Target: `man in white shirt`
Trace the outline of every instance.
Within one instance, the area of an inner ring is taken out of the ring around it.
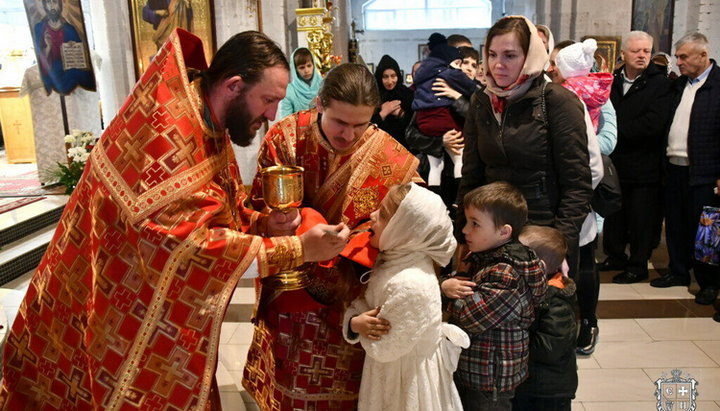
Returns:
[[[601,271],[623,270],[612,281],[621,284],[636,283],[648,279],[648,261],[653,250],[655,233],[659,231],[662,192],[661,186],[665,144],[666,125],[669,120],[671,82],[663,71],[651,61],[653,37],[643,31],[632,31],[624,36],[622,44],[623,67],[615,71],[611,95],[612,105],[616,108],[617,124],[617,146],[610,156],[616,168],[622,191],[622,210],[606,216],[603,234],[603,251],[608,258],[598,266]],[[629,254],[625,250],[629,244]]]
[[[674,84],[673,90],[674,94],[667,143],[666,234],[670,261],[668,274],[651,282],[653,287],[687,286],[690,281],[689,271],[692,267],[701,289],[694,300],[700,304],[712,304],[717,297],[720,286],[720,273],[718,267],[694,261],[694,243],[699,217],[703,206],[720,206],[720,197],[715,193],[720,185],[720,100],[720,72],[714,60],[709,59],[707,38],[698,32],[682,37],[675,45],[678,67],[682,75]]]

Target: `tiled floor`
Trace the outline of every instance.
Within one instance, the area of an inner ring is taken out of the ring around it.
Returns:
[[[672,368],[678,368],[698,381],[698,410],[720,410],[720,325],[711,319],[714,308],[695,304],[692,300],[698,286],[655,289],[646,282],[630,285],[611,284],[611,272],[601,274],[599,314],[600,341],[595,354],[578,360],[579,388],[572,409],[592,411],[655,410],[655,380],[669,376]],[[240,385],[246,355],[252,336],[252,326],[249,321],[254,301],[253,281],[245,277],[235,292],[222,327],[217,375],[224,410],[257,410],[253,401]],[[11,321],[32,274],[28,273],[0,289],[0,319],[7,328],[7,321]],[[652,279],[667,266],[667,257],[663,244],[656,250],[650,265]],[[17,212],[14,218],[33,212],[31,208]],[[6,329],[0,330],[0,338],[4,336]]]

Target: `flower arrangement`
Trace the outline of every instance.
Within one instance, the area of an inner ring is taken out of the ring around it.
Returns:
[[[68,160],[67,164],[58,163],[58,170],[56,170],[55,175],[60,183],[66,187],[65,194],[70,194],[77,185],[82,174],[87,160],[89,158],[90,152],[99,138],[89,131],[72,130],[72,133],[65,136],[64,139],[67,151]]]

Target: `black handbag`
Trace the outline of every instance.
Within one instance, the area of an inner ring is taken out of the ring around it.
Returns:
[[[604,170],[604,175],[600,182],[594,190],[591,202],[591,206],[593,210],[603,217],[607,217],[619,211],[622,207],[622,196],[620,182],[614,165],[610,157],[603,154],[602,159]]]

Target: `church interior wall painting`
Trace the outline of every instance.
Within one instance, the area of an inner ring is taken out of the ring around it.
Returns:
[[[182,28],[196,35],[202,39],[207,62],[209,62],[215,51],[216,44],[213,4],[213,0],[128,0],[129,4],[136,77],[139,78],[145,70],[158,50],[173,30],[178,27]]]
[[[653,52],[663,51],[671,55],[672,51],[672,35],[674,8],[674,0],[633,0],[631,29],[644,31],[651,35],[654,39]]]
[[[54,91],[62,95],[66,95],[72,92],[75,88],[80,87],[92,91],[97,90],[91,61],[86,32],[80,0],[24,0],[24,6],[26,11],[40,73],[47,95]]]

